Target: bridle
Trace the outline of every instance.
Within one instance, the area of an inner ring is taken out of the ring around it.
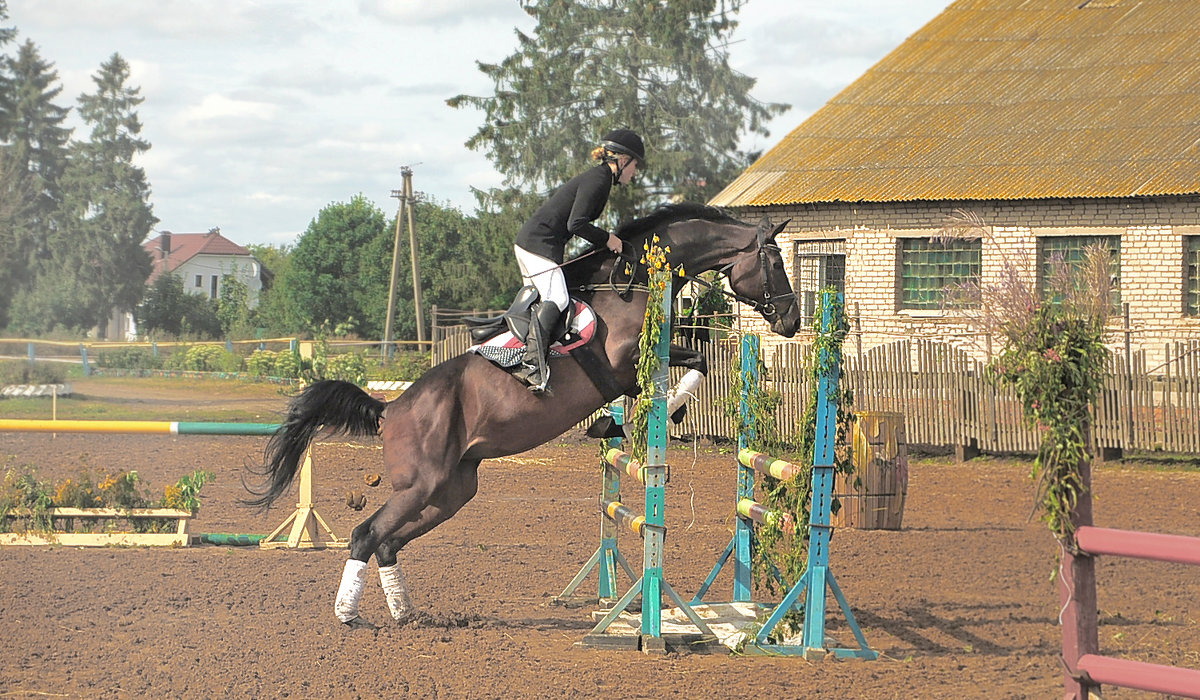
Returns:
[[[763,298],[761,302],[734,291],[727,290],[722,286],[716,285],[686,273],[683,278],[711,290],[715,290],[724,296],[751,307],[771,323],[779,319],[778,303],[796,298],[795,291],[777,295],[771,282],[768,252],[772,250],[781,254],[781,248],[771,240],[766,240],[764,227],[759,227],[757,234],[757,251],[763,286]],[[716,270],[721,275],[728,277],[733,267],[737,264],[736,260]]]
[[[769,322],[773,323],[780,318],[778,304],[796,298],[795,291],[777,295],[771,282],[769,254],[771,250],[781,254],[781,248],[772,240],[766,239],[765,228],[759,227],[757,233],[757,253],[762,280],[763,290],[762,302],[735,291],[727,290],[722,286],[708,282],[694,275],[686,273],[680,277],[710,290],[714,290],[725,297],[749,306],[759,313]],[[633,274],[623,284],[623,289],[619,289],[619,284],[615,278],[619,265],[614,265],[610,270],[607,287],[616,291],[623,299],[634,289],[648,290],[642,285],[635,283]],[[720,275],[727,277],[739,261],[735,260],[715,270]],[[599,285],[583,285],[573,288],[580,291],[596,290]],[[629,263],[636,264],[633,259],[624,254],[619,254],[618,259]],[[590,253],[601,252],[601,248]]]

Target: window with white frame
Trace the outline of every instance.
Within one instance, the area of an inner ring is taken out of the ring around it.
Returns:
[[[982,240],[978,238],[968,239],[935,240],[927,238],[899,238],[897,242],[899,261],[898,290],[898,305],[900,309],[917,310],[938,310],[948,301],[953,289],[964,284],[979,285],[981,272]]]
[[[830,286],[844,293],[846,258],[844,240],[819,240],[817,241],[796,241],[795,246],[793,271],[795,276],[793,284],[805,323],[811,323],[817,309],[820,290]]]

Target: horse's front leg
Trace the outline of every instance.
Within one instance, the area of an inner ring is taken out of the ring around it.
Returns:
[[[669,367],[682,366],[688,369],[677,385],[669,390],[667,397],[667,409],[672,421],[677,425],[682,422],[686,413],[686,403],[689,398],[695,397],[695,391],[709,370],[706,358],[698,351],[672,343],[669,347]],[[603,415],[589,426],[586,433],[590,437],[605,438],[624,437],[628,439],[629,425],[618,425],[610,415]],[[638,395],[632,391],[629,396],[633,397]]]
[[[708,363],[703,354],[696,350],[672,343],[669,347],[669,365],[689,368],[687,372],[681,378],[678,384],[668,392],[667,401],[667,411],[674,423],[678,424],[682,422],[686,413],[686,403],[689,398],[693,398],[700,383],[708,374]]]

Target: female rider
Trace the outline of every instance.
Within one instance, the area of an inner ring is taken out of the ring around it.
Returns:
[[[612,186],[630,183],[645,158],[644,142],[634,131],[619,129],[605,133],[600,145],[590,153],[597,165],[573,178],[556,190],[525,224],[516,237],[514,250],[524,284],[535,286],[541,299],[533,306],[523,365],[514,375],[530,385],[530,390],[536,393],[545,391],[549,378],[548,347],[554,341],[553,332],[569,301],[565,278],[561,270],[565,245],[571,237],[577,235],[597,246],[603,246],[619,254],[622,249],[622,241],[611,233],[593,224],[606,206]]]

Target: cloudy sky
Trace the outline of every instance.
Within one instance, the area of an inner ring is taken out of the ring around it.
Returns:
[[[474,61],[497,62],[514,51],[514,27],[530,30],[533,24],[512,0],[8,0],[10,22],[18,31],[17,42],[33,41],[57,70],[63,91],[58,104],[73,107],[79,94],[95,90],[91,77],[115,51],[132,64],[131,82],[145,98],[139,112],[151,150],[140,159],[150,181],[158,231],[203,232],[215,226],[238,243],[292,244],[323,206],[361,193],[388,212],[396,208],[390,192],[401,185],[401,166],[413,167],[414,189],[473,212],[471,189],[499,185],[502,179],[484,156],[462,145],[480,125],[482,113],[445,106],[445,99],[460,93],[487,95],[492,88]],[[735,68],[758,79],[755,98],[794,105],[770,125],[771,138],[745,142],[745,148],[766,149],[943,9],[951,0],[749,0],[741,11],[730,59]]]

